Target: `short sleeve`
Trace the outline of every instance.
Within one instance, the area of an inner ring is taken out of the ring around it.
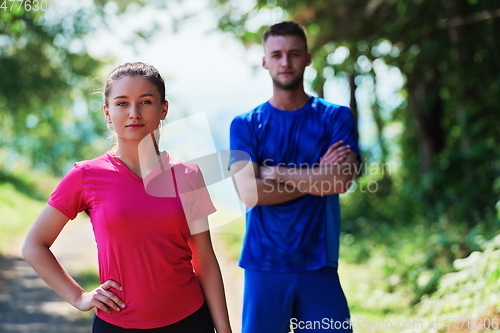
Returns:
[[[345,144],[350,146],[351,151],[355,152],[359,158],[360,154],[359,147],[357,137],[357,131],[355,118],[352,112],[348,107],[342,106],[337,111],[334,118],[333,123],[333,128],[331,140],[330,145],[340,140],[343,140]]]
[[[211,199],[201,171],[198,167],[196,174],[196,187],[194,190],[194,198],[192,206],[187,217],[188,221],[195,221],[204,217],[208,216],[216,211]]]
[[[251,129],[250,123],[246,117],[239,116],[234,118],[230,127],[230,158],[228,167],[235,162],[243,160],[247,161],[250,160],[253,162],[258,163],[257,150],[256,146],[257,144],[257,140],[255,140],[255,133]]]
[[[49,198],[47,203],[58,210],[71,220],[73,220],[79,213],[87,208],[85,203],[84,196],[83,179],[82,175],[83,171],[77,162],[73,167],[63,178]]]
[[[201,171],[197,164],[184,163],[182,164],[178,164],[174,169],[175,177],[179,194],[184,212],[189,228],[191,234],[195,234],[201,232],[209,230],[209,227],[205,220],[201,221],[204,218],[216,211],[211,199]],[[202,223],[201,226],[198,222]]]

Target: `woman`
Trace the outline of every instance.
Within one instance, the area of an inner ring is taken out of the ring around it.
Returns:
[[[204,185],[203,178],[196,165],[185,163],[158,151],[155,133],[168,110],[163,79],[155,68],[141,63],[128,63],[116,68],[110,75],[105,84],[103,109],[106,121],[114,127],[117,141],[113,150],[92,160],[77,163],[63,179],[51,196],[29,232],[23,247],[23,255],[46,283],[73,306],[82,311],[96,309],[93,325],[93,333],[104,333],[143,331],[172,333],[177,332],[203,333],[216,331],[220,333],[231,332],[220,269],[214,254],[207,226],[207,216],[215,211]],[[66,223],[84,210],[91,220],[98,249],[99,273],[101,285],[93,291],[86,292],[68,275],[49,249]],[[156,168],[144,152],[148,146],[143,142],[153,143],[158,156]]]

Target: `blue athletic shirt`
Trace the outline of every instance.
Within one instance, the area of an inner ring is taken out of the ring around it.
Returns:
[[[307,195],[281,204],[257,206],[246,212],[246,231],[239,263],[242,268],[265,271],[288,272],[315,270],[327,266],[338,267],[340,225],[340,211],[338,194],[325,196]],[[259,165],[294,167],[317,167],[321,157],[332,144],[340,140],[351,147],[352,151],[359,155],[354,118],[351,110],[347,107],[332,104],[320,98],[311,97],[303,107],[294,111],[284,111],[276,108],[267,102],[244,114],[237,116],[232,122],[230,130],[230,151],[243,151],[249,154],[251,160]],[[231,154],[230,164],[243,159],[241,155],[236,152]]]

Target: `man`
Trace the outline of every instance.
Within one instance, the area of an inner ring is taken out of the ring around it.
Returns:
[[[242,327],[244,333],[286,333],[292,328],[296,332],[322,332],[333,330],[351,332],[348,306],[337,275],[340,227],[340,215],[338,194],[346,191],[353,177],[359,152],[356,140],[354,118],[349,108],[331,104],[322,99],[306,95],[303,85],[304,70],[311,62],[304,28],[295,22],[282,22],[272,26],[263,36],[265,54],[262,66],[268,70],[273,82],[273,95],[270,100],[251,111],[235,118],[232,123],[230,135],[232,156],[230,166],[241,200],[248,206],[257,206],[247,212],[247,228],[240,263],[245,270],[245,283]],[[250,155],[250,162],[243,157],[238,151],[242,151]]]

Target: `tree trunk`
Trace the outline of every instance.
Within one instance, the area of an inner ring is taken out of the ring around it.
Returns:
[[[445,139],[442,123],[444,113],[443,108],[442,101],[439,95],[439,79],[428,82],[419,82],[416,84],[407,84],[413,91],[410,98],[411,108],[415,114],[417,121],[417,129],[420,160],[420,170],[423,174],[429,171],[432,158],[444,149]]]
[[[355,73],[352,73],[349,77],[350,97],[350,101],[349,106],[351,110],[353,113],[355,121],[356,139],[359,143],[358,119],[358,110],[357,103],[355,95],[357,87],[356,83],[355,82]]]
[[[464,90],[463,85],[457,76],[457,83],[456,100],[457,106],[456,110],[457,122],[461,130],[460,143],[462,151],[467,154],[470,150],[471,145],[466,125],[467,121],[464,102]],[[449,26],[449,35],[451,50],[452,60],[455,64],[455,68],[462,68],[464,56],[460,45],[463,38],[463,27],[458,25]],[[459,15],[458,5],[456,1],[452,1],[451,12],[456,15]]]
[[[388,152],[383,135],[383,131],[385,126],[384,121],[381,115],[379,105],[375,102],[371,107],[372,113],[377,129],[377,138],[381,151],[381,155],[380,162],[382,166],[384,169],[384,174],[386,174],[385,166],[387,161]]]
[[[358,116],[358,112],[357,103],[356,99],[355,94],[357,87],[357,86],[355,82],[355,77],[356,77],[355,73],[351,73],[349,76],[350,97],[350,108],[354,115],[357,120]]]

